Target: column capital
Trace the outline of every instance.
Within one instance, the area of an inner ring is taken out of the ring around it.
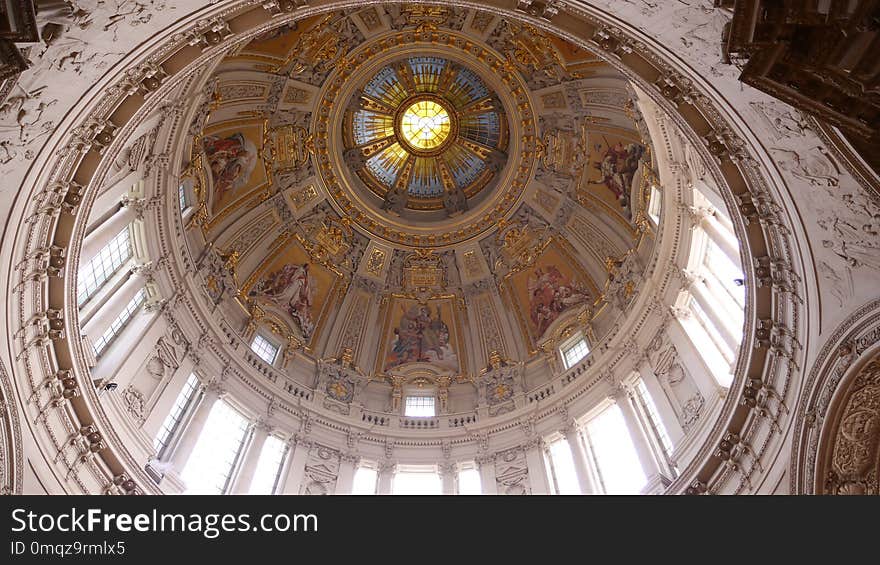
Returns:
[[[361,456],[359,454],[352,452],[344,452],[340,454],[340,461],[343,462],[350,463],[354,466],[357,466],[361,460]]]
[[[254,420],[251,424],[255,431],[263,432],[268,435],[276,428],[269,422],[267,418],[261,416]]]
[[[378,463],[378,470],[379,474],[394,473],[397,467],[397,462],[392,460],[383,460]]]
[[[214,395],[219,398],[223,398],[228,392],[224,386],[223,386],[222,382],[216,379],[212,379],[207,383],[203,385],[204,387],[203,389],[206,395]]]
[[[292,448],[300,447],[301,446],[308,449],[312,447],[313,443],[308,437],[308,434],[298,432],[293,434],[289,437],[287,441],[288,445]]]
[[[475,463],[480,467],[490,465],[494,466],[496,459],[496,453],[488,453],[486,454],[478,455],[475,459]]]
[[[563,422],[562,426],[559,431],[566,439],[570,439],[571,437],[575,437],[579,431],[579,427],[574,419],[570,419]]]
[[[679,320],[686,320],[690,318],[691,314],[689,309],[685,307],[675,306],[670,306],[669,310],[673,317]]]
[[[445,461],[438,465],[438,469],[442,477],[443,476],[455,476],[457,469],[457,464],[449,461]]]
[[[696,271],[684,268],[680,269],[682,281],[683,281],[682,288],[685,289],[689,289],[695,284],[703,281],[705,277],[703,275]]]
[[[529,451],[537,449],[542,449],[545,447],[545,443],[542,437],[538,436],[530,439],[521,445],[524,451]]]

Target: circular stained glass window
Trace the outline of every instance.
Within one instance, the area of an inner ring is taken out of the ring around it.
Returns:
[[[428,151],[438,148],[448,139],[452,125],[452,119],[449,112],[441,103],[433,99],[418,100],[410,105],[402,112],[399,128],[400,135],[405,142],[416,150]]]

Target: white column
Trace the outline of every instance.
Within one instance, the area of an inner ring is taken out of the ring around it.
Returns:
[[[675,446],[684,437],[684,431],[674,409],[661,385],[655,372],[646,359],[643,359],[640,363],[637,371],[653,403],[657,410],[660,421],[666,431],[673,446]]]
[[[587,466],[587,457],[583,445],[578,436],[579,433],[577,428],[572,421],[571,425],[567,426],[562,432],[569,446],[574,464],[576,474],[581,493],[586,494],[595,494],[597,491],[594,485]]]
[[[676,320],[669,324],[669,336],[679,355],[683,365],[693,377],[696,385],[709,406],[721,394],[721,387],[700,353],[696,348],[682,323],[681,316],[691,317],[690,311],[676,312]],[[693,319],[689,321],[696,323]]]
[[[551,494],[551,489],[548,480],[548,476],[544,461],[543,446],[544,442],[540,437],[532,440],[525,445],[525,453],[530,485],[532,494]]]
[[[305,468],[308,458],[311,442],[295,435],[290,441],[290,448],[293,452],[289,457],[289,462],[285,480],[282,492],[285,494],[300,494],[301,484],[305,475]]]
[[[631,439],[638,456],[645,477],[651,482],[657,475],[661,473],[661,469],[644,433],[644,431],[632,404],[631,393],[623,389],[619,389],[614,396],[614,400],[621,410]]]
[[[377,494],[384,495],[388,495],[392,494],[392,481],[397,467],[396,462],[385,460],[387,461],[380,462],[378,470],[378,479]]]
[[[729,328],[725,320],[723,320],[719,311],[719,305],[714,304],[704,283],[702,275],[695,275],[696,280],[690,287],[690,292],[698,302],[715,327],[719,332],[729,348],[736,353],[739,345],[739,341]]]
[[[719,221],[712,213],[703,218],[700,225],[704,230],[709,238],[716,244],[735,265],[741,265],[741,260],[739,256],[739,252],[734,235],[730,233],[720,225]]]
[[[105,303],[95,312],[82,329],[83,333],[89,337],[93,343],[103,335],[113,322],[122,312],[125,307],[145,285],[145,279],[143,275],[137,272],[132,272],[128,278],[116,292],[110,295]]]
[[[342,454],[340,458],[340,464],[337,476],[337,480],[335,494],[352,494],[353,488],[354,475],[358,463],[360,459],[358,456],[351,454]]]
[[[495,462],[495,456],[493,455],[480,456],[476,460],[479,469],[481,481],[481,490],[482,494],[494,495],[498,495]]]
[[[160,384],[161,390],[150,399],[152,406],[148,405],[148,415],[141,428],[151,437],[155,437],[166,417],[167,417],[194,368],[194,361],[186,354],[181,360],[178,366],[170,377]]]
[[[244,460],[233,487],[232,492],[236,494],[246,494],[249,492],[258,464],[260,456],[271,429],[265,422],[259,421],[253,424],[254,430],[245,455]]]
[[[456,495],[456,480],[457,464],[450,462],[444,462],[439,465],[439,470],[442,482],[442,495]]]
[[[109,218],[103,222],[84,238],[80,254],[80,260],[81,264],[85,263],[93,258],[117,235],[136,218],[136,213],[133,207],[123,206]]]
[[[195,447],[207,421],[209,415],[214,405],[220,398],[224,391],[215,383],[209,383],[206,387],[201,399],[170,457],[174,469],[181,474]]]

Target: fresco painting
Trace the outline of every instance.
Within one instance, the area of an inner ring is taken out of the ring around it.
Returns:
[[[267,175],[258,148],[262,139],[262,124],[256,123],[237,128],[218,130],[206,134],[202,140],[202,146],[206,156],[212,182],[211,209],[215,215],[235,201],[267,181]]]
[[[300,333],[305,341],[310,340],[314,335],[323,308],[337,278],[334,274],[318,264],[311,261],[303,249],[297,245],[291,243],[274,259],[260,267],[245,286],[244,292],[247,297],[255,301],[265,309],[279,315]]]
[[[570,309],[590,303],[594,298],[583,278],[573,267],[570,260],[566,259],[556,247],[556,243],[550,243],[540,257],[529,267],[513,275],[512,284],[515,301],[534,341],[540,339],[559,316]]]
[[[430,363],[444,369],[458,371],[460,367],[457,349],[457,340],[453,310],[453,302],[448,299],[430,300],[424,303],[409,299],[393,299],[389,311],[390,321],[382,370],[386,371],[408,363]]]

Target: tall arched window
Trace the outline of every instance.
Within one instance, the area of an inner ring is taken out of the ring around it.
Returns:
[[[620,408],[617,404],[611,404],[594,417],[587,421],[582,434],[595,475],[594,481],[604,494],[638,494],[647,481],[637,453]]]
[[[690,256],[685,274],[689,284],[680,297],[680,305],[686,314],[681,321],[696,350],[701,356],[719,385],[726,387],[731,383],[736,358],[743,336],[745,298],[745,277],[740,263],[738,247],[730,220],[714,207],[699,192],[695,192],[695,206],[691,209],[694,222]]]
[[[256,469],[249,490],[249,494],[276,494],[279,483],[285,456],[287,452],[287,446],[282,439],[271,434],[266,440],[260,453]]]
[[[358,467],[354,475],[352,490],[352,494],[357,495],[372,495],[376,494],[378,478],[378,471],[373,463],[362,462]]]
[[[250,429],[250,423],[242,414],[227,402],[222,400],[215,403],[191,456],[182,472],[181,477],[187,486],[186,492],[193,494],[225,494],[231,486],[234,474],[239,465]]]

